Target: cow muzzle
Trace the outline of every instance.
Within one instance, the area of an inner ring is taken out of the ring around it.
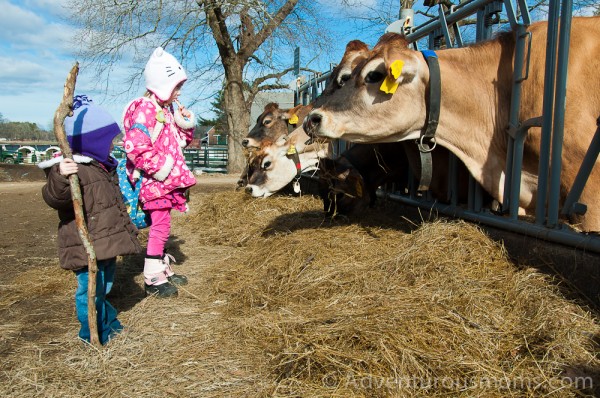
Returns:
[[[245,192],[255,198],[266,198],[274,194],[267,189],[263,189],[261,186],[253,185],[247,185],[245,189]]]
[[[313,138],[317,137],[320,130],[323,117],[318,111],[311,111],[305,119],[303,123],[303,129],[307,132],[309,136]]]

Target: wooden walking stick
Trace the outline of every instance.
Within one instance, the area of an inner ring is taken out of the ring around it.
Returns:
[[[95,304],[96,294],[96,282],[98,269],[96,259],[96,255],[89,236],[85,221],[81,192],[78,175],[76,174],[70,174],[69,179],[76,223],[79,235],[82,241],[88,257],[88,322],[90,333],[90,340],[92,345],[96,347],[101,347],[98,331],[97,322],[97,313]],[[73,99],[76,81],[79,69],[79,65],[77,61],[67,76],[62,100],[54,116],[54,132],[64,158],[73,158],[72,152],[67,140],[63,124],[67,116],[73,116]]]

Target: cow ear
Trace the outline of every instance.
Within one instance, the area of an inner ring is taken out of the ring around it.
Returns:
[[[395,48],[386,48],[383,54],[387,75],[381,86],[381,90],[389,94],[393,94],[400,85],[412,82],[417,74],[419,65],[417,61],[410,53],[411,50],[404,49],[400,49],[393,47]]]
[[[298,110],[304,105],[299,105],[295,107],[284,111],[281,117],[284,119],[288,120],[288,123],[293,125],[298,124],[299,120],[299,118],[297,114]]]

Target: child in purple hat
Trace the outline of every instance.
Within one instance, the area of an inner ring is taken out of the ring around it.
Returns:
[[[112,141],[120,132],[119,127],[110,114],[100,107],[93,104],[87,96],[75,96],[73,117],[66,117],[64,125],[68,141],[73,152],[73,159],[67,159],[60,156],[38,164],[46,172],[47,182],[42,189],[42,195],[47,204],[58,211],[59,220],[58,237],[58,251],[61,268],[74,271],[77,279],[77,287],[75,298],[77,317],[81,324],[79,336],[82,340],[90,341],[87,304],[88,274],[88,264],[87,253],[79,236],[75,219],[68,176],[77,173],[80,183],[87,227],[97,259],[98,271],[97,277],[96,304],[99,338],[103,345],[124,328],[117,318],[117,310],[107,301],[106,296],[112,288],[116,267],[116,257],[140,252],[141,248],[137,238],[138,231],[131,221],[124,205],[116,173],[117,160],[111,156]]]

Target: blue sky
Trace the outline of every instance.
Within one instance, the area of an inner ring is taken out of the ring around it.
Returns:
[[[43,128],[49,128],[55,111],[62,97],[65,78],[76,60],[76,47],[72,41],[78,32],[66,20],[65,0],[26,0],[16,1],[0,0],[0,62],[2,66],[0,70],[0,112],[6,120],[22,122],[35,122]],[[106,107],[118,121],[121,117],[123,108],[128,100],[143,93],[144,87],[134,88],[129,96],[111,96],[98,89],[98,84],[93,72],[82,65],[77,83],[77,92],[89,94],[96,102]],[[394,20],[398,10],[395,0],[353,0],[358,7],[372,16],[374,8],[384,14],[396,14],[382,16]],[[323,13],[323,17],[329,19],[332,24],[338,24],[343,16],[345,9],[340,7],[340,0],[319,0]],[[376,29],[368,34],[352,30],[351,24],[341,23],[339,31],[345,30],[343,37],[350,39],[361,39],[372,45],[385,28],[382,23],[380,32]],[[330,62],[337,62],[343,53],[347,41],[341,40],[331,58],[318,63],[325,66]],[[209,100],[191,108],[197,115],[212,116],[208,112]],[[113,74],[115,79],[125,76],[133,66],[126,63],[117,67]],[[186,92],[184,87],[181,101],[186,104]],[[310,56],[302,52],[303,61]],[[290,50],[290,64],[294,58]]]
[[[65,0],[28,0],[16,1],[0,0],[0,61],[2,65],[0,69],[0,112],[5,120],[19,122],[34,122],[47,129],[51,126],[54,113],[62,97],[64,82],[69,71],[75,62],[77,49],[72,40],[78,32],[66,19]],[[123,109],[128,100],[143,93],[144,87],[132,91],[131,98],[113,96],[96,89],[98,85],[93,72],[80,63],[81,67],[75,92],[88,94],[98,103],[106,107],[117,120],[121,117]],[[191,108],[195,113],[207,116],[209,101],[205,101],[205,105],[198,105]],[[328,5],[327,10],[332,12],[332,5],[339,6],[338,0],[321,0]],[[341,42],[338,51],[340,58],[346,44]],[[125,70],[133,65],[122,65],[121,76],[125,75]],[[185,86],[181,99],[186,104]],[[370,1],[365,1],[361,4],[374,5]],[[112,74],[119,77],[119,68]]]

